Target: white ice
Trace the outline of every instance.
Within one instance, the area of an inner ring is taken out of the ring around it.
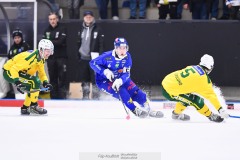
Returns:
[[[19,116],[20,108],[14,107],[0,107],[0,160],[79,160],[79,152],[161,152],[161,160],[240,160],[239,148],[240,142],[240,119],[230,118],[221,123],[213,123],[193,109],[187,109],[185,112],[191,116],[191,120],[187,122],[180,122],[171,119],[171,109],[162,109],[162,102],[158,101],[151,103],[153,109],[161,109],[165,114],[164,118],[158,119],[150,118],[144,119],[140,119],[131,114],[131,120],[125,120],[126,114],[120,101],[84,101],[76,100],[60,101],[46,100],[45,107],[48,111],[48,115],[44,116]],[[234,115],[240,115],[240,110],[228,111]]]

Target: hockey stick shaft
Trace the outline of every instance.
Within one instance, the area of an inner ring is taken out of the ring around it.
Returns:
[[[237,116],[229,115],[230,118],[240,118],[240,116]]]
[[[118,90],[119,101],[120,100],[122,104],[127,115],[127,117],[131,118],[130,117],[130,115],[125,105],[122,100],[121,96],[120,95]]]
[[[40,91],[48,91],[49,88],[43,88],[39,89],[34,89],[30,91],[24,91],[28,93],[32,93]]]

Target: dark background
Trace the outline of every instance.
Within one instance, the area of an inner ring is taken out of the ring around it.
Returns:
[[[237,21],[175,21],[171,20],[163,21],[151,21],[137,20],[133,21],[125,20],[119,21],[104,20],[96,22],[102,27],[105,34],[105,50],[113,50],[113,42],[116,37],[123,37],[127,39],[130,48],[129,51],[131,53],[133,61],[133,66],[131,72],[132,78],[137,84],[150,85],[160,85],[163,78],[169,73],[182,68],[188,65],[198,64],[202,55],[207,53],[213,56],[215,61],[214,71],[209,75],[214,83],[219,86],[240,86],[240,57],[239,59],[240,51],[240,23]],[[68,78],[70,82],[75,82],[79,81],[78,67],[77,62],[77,55],[78,49],[76,45],[77,37],[77,30],[81,27],[82,21],[78,20],[66,20],[61,22],[66,26],[68,31],[67,36],[68,56],[69,54]],[[25,40],[32,45],[33,39],[33,31],[32,22],[24,23],[16,21],[10,22],[11,26],[11,32],[14,28],[18,27],[22,29],[25,35]],[[44,30],[48,25],[48,21],[38,22],[38,38],[39,40]],[[0,22],[0,35],[3,35],[5,25]]]

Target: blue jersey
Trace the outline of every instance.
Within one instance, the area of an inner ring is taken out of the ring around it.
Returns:
[[[147,102],[146,94],[136,86],[136,84],[131,80],[130,75],[130,70],[132,66],[132,60],[129,52],[127,52],[127,56],[125,58],[121,59],[117,58],[115,51],[116,50],[113,50],[105,52],[104,53],[95,59],[91,60],[90,63],[91,68],[95,71],[96,75],[96,83],[99,89],[110,94],[114,97],[118,99],[119,97],[120,96],[124,105],[128,107],[132,112],[136,107],[133,102],[134,101],[138,102],[142,107],[145,102]],[[112,71],[114,75],[114,80],[120,78],[122,79],[123,83],[118,92],[112,89],[112,86],[113,82],[110,82],[104,74],[104,69],[108,69]]]
[[[107,78],[103,73],[105,69],[108,69],[112,71],[114,75],[114,79],[122,78],[123,84],[130,78],[130,70],[132,66],[132,60],[129,52],[127,52],[127,56],[125,58],[121,59],[117,58],[116,55],[115,50],[111,50],[111,51],[104,52],[103,54],[96,58],[90,61],[90,65],[93,70],[95,71],[96,75],[96,82],[98,83],[108,79]]]

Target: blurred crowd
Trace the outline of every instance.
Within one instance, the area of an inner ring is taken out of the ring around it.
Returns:
[[[95,0],[96,6],[98,9],[99,19],[110,19],[117,20],[121,19],[119,16],[119,8],[129,8],[129,15],[130,15],[128,19],[147,19],[147,9],[150,7],[156,7],[158,10],[158,19],[182,19],[182,14],[183,10],[189,10],[192,19],[208,20],[208,19],[212,20],[216,20],[218,19],[222,20],[233,19],[239,19],[239,11],[240,1],[238,0],[178,0],[124,0],[120,2],[119,0]],[[81,8],[84,8],[84,4],[89,2],[82,0],[68,0],[67,6],[68,12],[68,19],[80,19],[80,12]],[[108,14],[108,7],[111,12],[111,14]],[[221,8],[221,11],[218,9]]]

